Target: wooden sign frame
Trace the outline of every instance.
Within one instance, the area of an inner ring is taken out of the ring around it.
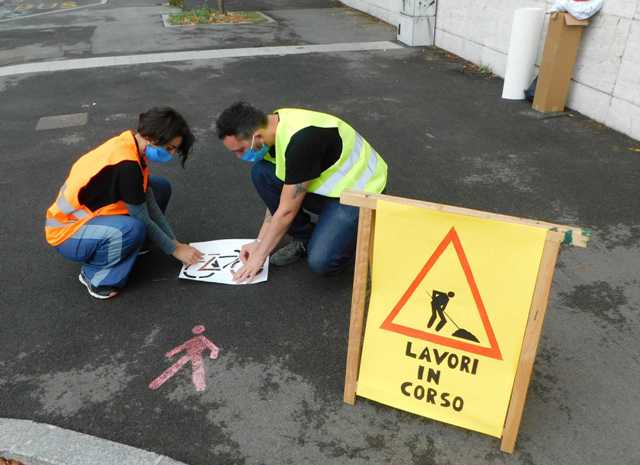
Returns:
[[[507,222],[547,228],[548,230],[543,250],[514,382],[501,440],[501,451],[513,454],[522,417],[547,307],[554,272],[561,244],[586,247],[590,236],[589,231],[579,228],[481,211],[379,194],[369,194],[357,191],[347,190],[341,196],[341,203],[360,208],[359,217],[351,309],[344,391],[344,403],[355,405],[357,384],[364,334],[364,325],[368,296],[368,285],[373,256],[373,240],[375,229],[375,212],[378,199],[427,209]]]

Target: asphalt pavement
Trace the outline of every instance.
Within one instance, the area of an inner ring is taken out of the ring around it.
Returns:
[[[0,192],[4,203],[0,234],[0,315],[0,417],[36,421],[120,443],[194,465],[227,464],[401,464],[634,465],[640,463],[639,323],[640,203],[637,196],[640,171],[639,143],[577,114],[543,120],[531,116],[528,103],[500,100],[502,81],[477,72],[442,51],[424,48],[230,58],[29,74],[0,78]],[[247,166],[228,153],[214,134],[215,117],[227,106],[240,98],[266,110],[297,105],[337,114],[357,128],[389,163],[389,194],[590,228],[594,235],[587,249],[565,248],[560,256],[544,331],[515,455],[503,455],[496,439],[408,414],[360,398],[354,408],[343,403],[342,397],[352,279],[349,272],[330,278],[315,277],[303,263],[270,271],[269,282],[242,288],[177,280],[180,264],[156,250],[140,258],[126,290],[113,301],[96,302],[77,281],[78,266],[63,259],[43,241],[43,217],[76,157],[120,131],[135,126],[137,114],[154,105],[171,105],[183,113],[199,139],[185,170],[177,164],[153,168],[171,180],[174,192],[167,215],[181,241],[255,237],[265,211],[252,187]],[[244,8],[259,7],[276,20],[274,24],[177,32],[163,29],[159,15],[168,8],[150,1],[136,0],[0,24],[0,65],[162,51],[393,40],[393,29],[360,13],[323,0],[230,2]],[[205,335],[221,347],[220,358],[206,361],[206,391],[196,392],[185,370],[154,392],[147,385],[169,366],[164,353],[189,338],[196,324],[205,325]],[[35,131],[41,117],[86,113],[86,125]],[[139,30],[160,34],[143,40]]]

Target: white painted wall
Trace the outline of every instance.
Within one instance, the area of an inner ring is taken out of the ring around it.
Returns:
[[[605,6],[586,29],[579,52],[568,102],[569,107],[613,128],[640,140],[640,0],[605,0]],[[503,77],[504,73],[513,13],[518,8],[535,6],[547,9],[551,6],[553,0],[438,0],[435,37],[436,45],[477,64],[488,66],[495,73]],[[343,0],[344,3],[373,15],[395,25],[404,0]],[[545,33],[540,40],[538,64],[541,57],[546,29],[545,23]]]
[[[408,45],[414,46],[434,45],[436,0],[341,0],[344,4],[377,17],[397,27],[397,39]]]
[[[605,0],[605,6],[585,30],[574,73],[574,81],[569,95],[568,106],[594,119],[640,140],[640,0]],[[536,6],[548,9],[553,1],[547,0],[439,0],[437,13],[436,34],[436,45],[475,63],[488,66],[498,75],[504,76],[513,13],[515,9],[528,6]],[[540,41],[539,54],[542,54],[544,34]]]

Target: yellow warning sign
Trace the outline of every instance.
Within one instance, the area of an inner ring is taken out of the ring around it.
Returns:
[[[372,289],[357,387],[358,395],[404,410],[494,436],[501,437],[547,230],[548,229],[429,210],[378,200],[373,256]]]

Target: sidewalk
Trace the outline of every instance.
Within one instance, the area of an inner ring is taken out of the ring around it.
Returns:
[[[126,464],[145,465],[186,465],[166,457],[72,431],[30,421],[9,419],[0,419],[0,457],[9,458],[22,461],[27,465],[122,465]]]
[[[245,6],[240,2],[229,2],[229,8],[265,8],[263,12],[276,21],[252,25],[215,25],[200,27],[164,27],[161,15],[180,10],[166,6],[159,6],[153,1],[138,2],[131,6],[110,0],[107,5],[42,17],[0,23],[0,66],[47,60],[72,59],[98,56],[124,55],[182,50],[222,49],[267,46],[339,43],[395,40],[394,28],[344,7],[331,7],[333,2],[307,2],[315,5],[324,4],[324,7],[304,8],[282,8],[284,2],[250,2]]]

